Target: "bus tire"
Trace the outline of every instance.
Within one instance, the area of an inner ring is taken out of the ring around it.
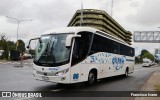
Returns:
[[[127,77],[129,73],[129,68],[127,67],[125,71],[124,77]]]
[[[88,76],[88,81],[86,83],[87,86],[93,85],[96,81],[97,79],[96,72],[91,70]]]

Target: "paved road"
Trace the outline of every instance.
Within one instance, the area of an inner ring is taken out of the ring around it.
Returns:
[[[142,65],[135,65],[135,70],[133,74],[129,75],[129,77],[125,78],[120,76],[111,78],[107,78],[99,81],[94,85],[90,87],[88,87],[83,84],[65,85],[66,86],[56,84],[56,83],[47,82],[39,81],[34,80],[33,76],[32,75],[32,60],[27,60],[25,61],[24,62],[24,66],[22,67],[19,66],[19,63],[10,62],[10,63],[5,62],[1,63],[0,64],[0,90],[3,91],[61,91],[65,90],[92,91],[136,91],[141,89],[141,88],[146,82],[152,74],[152,73],[156,71],[160,71],[160,67],[156,66],[148,67],[142,67]],[[77,99],[86,99],[86,100],[90,99],[94,100],[98,99],[103,100],[106,98],[93,98],[82,97]],[[113,100],[117,99],[118,100],[129,100],[132,98],[107,98],[107,99],[108,100],[108,99]],[[54,98],[54,99],[59,100],[64,100],[76,99],[74,98],[66,98],[63,97],[59,98]],[[53,98],[48,98],[52,100]],[[36,100],[41,100],[39,99],[38,99]]]

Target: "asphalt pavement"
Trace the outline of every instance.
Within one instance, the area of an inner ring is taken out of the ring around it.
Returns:
[[[20,62],[17,63],[13,62],[1,62],[0,65],[0,91],[63,91],[67,90],[78,91],[139,91],[147,81],[153,73],[153,72],[158,71],[160,71],[160,67],[156,66],[146,67],[142,67],[142,65],[141,64],[135,65],[135,70],[133,74],[131,74],[126,78],[119,76],[110,78],[106,78],[98,81],[97,83],[92,86],[88,87],[83,84],[84,83],[69,85],[61,85],[54,83],[50,82],[38,81],[34,79],[32,72],[32,60],[27,60],[23,61],[23,66],[19,66],[20,64]],[[135,98],[127,97],[123,98],[113,97],[81,97],[77,98],[73,97],[54,97],[52,98],[20,98],[20,100],[28,100],[32,99],[36,100],[40,100],[44,99],[48,100],[72,100],[76,99],[82,100],[80,99],[86,100],[90,99],[91,100],[98,100],[96,99],[103,100],[132,100]]]

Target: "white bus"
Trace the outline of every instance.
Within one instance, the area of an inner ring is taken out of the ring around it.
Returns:
[[[48,31],[42,35],[41,36],[40,38],[31,39],[30,41],[33,40],[38,39],[39,41],[36,48],[33,66],[33,74],[36,80],[48,81],[57,83],[68,84],[72,83],[85,82],[89,85],[93,84],[97,79],[98,79],[119,75],[123,75],[128,76],[129,73],[133,73],[134,69],[134,60],[135,62],[134,53],[134,48],[131,47],[127,45],[122,41],[115,37],[96,29],[87,27],[69,27],[65,28],[53,30]]]

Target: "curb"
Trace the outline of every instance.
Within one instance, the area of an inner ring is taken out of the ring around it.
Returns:
[[[160,72],[158,71],[154,71],[156,72],[153,72],[149,79],[147,81],[144,86],[141,86],[143,87],[139,90],[142,91],[156,91],[154,87],[156,84],[160,84],[160,79],[159,75],[160,77]],[[160,97],[135,97],[134,100],[160,100]]]
[[[0,60],[0,62],[7,62],[7,60]]]

